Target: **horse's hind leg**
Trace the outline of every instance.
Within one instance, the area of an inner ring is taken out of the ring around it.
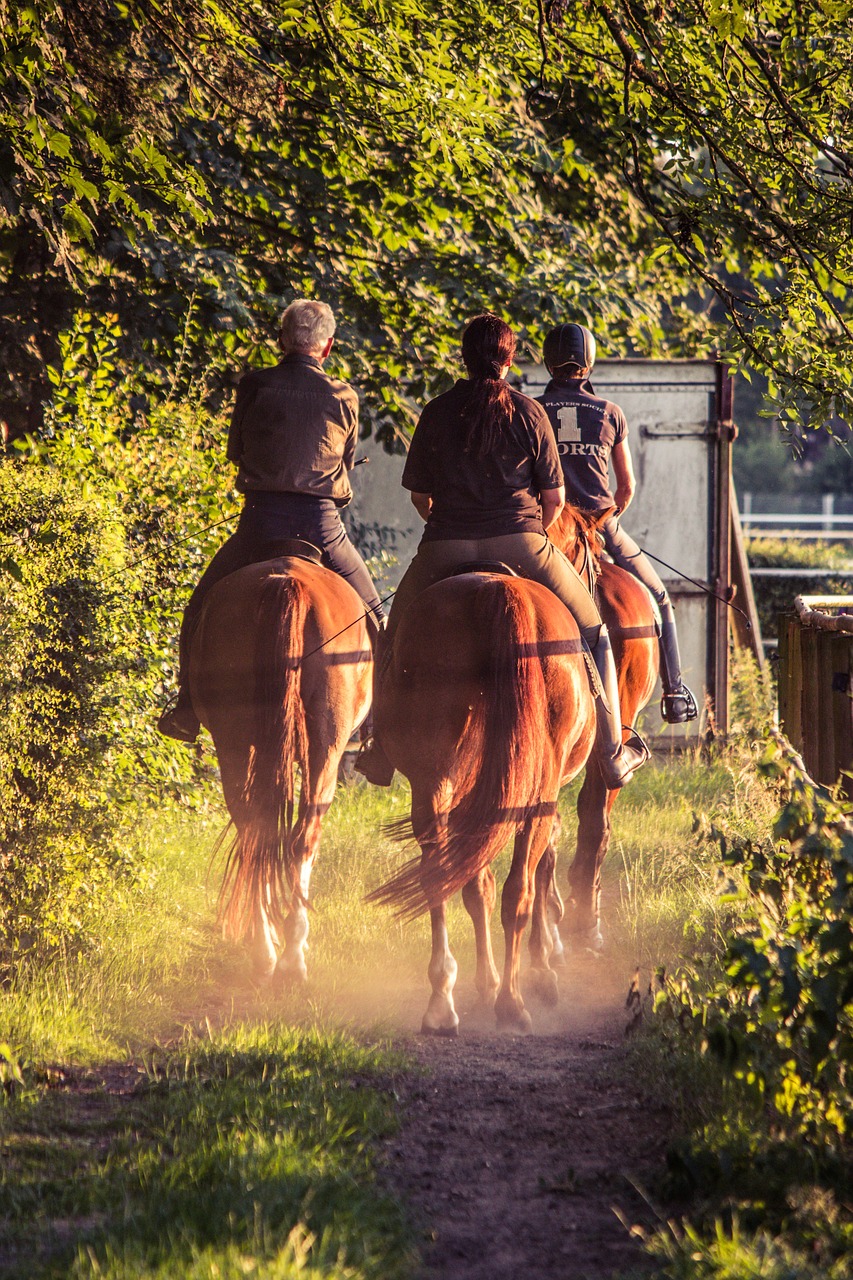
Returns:
[[[262,889],[246,889],[238,917],[231,917],[225,912],[226,930],[244,937],[255,977],[260,980],[267,980],[275,971],[280,945],[280,938],[269,912],[269,895]],[[217,745],[224,798],[237,834],[237,843],[233,861],[237,876],[243,864],[243,841],[249,839],[252,826],[252,817],[247,808],[245,797],[245,783],[248,770],[248,753],[224,746],[220,741]]]
[[[284,948],[276,969],[276,977],[287,983],[303,983],[308,979],[306,957],[309,929],[308,907],[311,875],[320,845],[323,819],[333,800],[336,788],[339,753],[325,748],[310,755],[307,779],[303,778],[297,821],[292,835],[289,855],[292,901],[284,922]]]
[[[247,936],[248,949],[255,975],[259,979],[269,979],[276,969],[281,939],[268,913],[267,904],[258,899],[254,904]]]
[[[432,949],[428,970],[432,991],[426,1012],[422,1022],[422,1033],[454,1038],[458,1033],[459,1019],[455,1009],[453,994],[458,968],[457,963],[450,949],[446,920],[446,905],[443,901],[439,906],[430,909]]]
[[[529,945],[531,964],[530,974],[532,989],[544,1003],[551,1005],[556,1004],[558,996],[557,977],[552,968],[555,949],[550,916],[554,894],[556,853],[550,840],[536,868],[535,877],[535,894],[532,912]]]
[[[458,969],[457,963],[450,949],[446,918],[446,903],[430,901],[431,951],[428,973],[432,991],[422,1023],[422,1033],[454,1038],[458,1033],[459,1019],[454,1005],[453,995]],[[440,852],[440,834],[447,824],[450,805],[450,797],[445,795],[443,804],[433,795],[425,797],[413,792],[412,807],[412,827],[422,851],[422,871],[427,872],[430,861]],[[425,884],[424,889],[429,901],[430,895]]]
[[[501,905],[501,916],[505,937],[505,962],[503,976],[495,1007],[498,1024],[503,1029],[525,1033],[531,1031],[532,1023],[521,996],[519,978],[521,941],[524,929],[531,915],[535,896],[535,876],[538,863],[547,844],[552,820],[550,816],[529,818],[515,837],[511,868],[503,889]]]
[[[608,792],[593,758],[587,766],[585,779],[578,799],[578,836],[575,856],[569,874],[568,930],[573,946],[598,952],[603,945],[600,923],[600,902],[601,868],[609,846],[611,831],[610,813],[618,792]]]
[[[476,974],[475,983],[482,1005],[493,1007],[500,980],[493,957],[490,928],[490,923],[496,897],[496,881],[490,867],[486,867],[462,889],[463,902],[471,918],[474,930],[476,950]]]

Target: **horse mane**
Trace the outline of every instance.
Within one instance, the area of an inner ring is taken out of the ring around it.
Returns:
[[[548,532],[550,539],[558,549],[562,551],[573,564],[581,557],[582,541],[586,541],[597,570],[603,548],[598,533],[599,527],[613,512],[616,508],[609,508],[602,512],[592,512],[584,510],[567,502],[559,517],[551,526]]]

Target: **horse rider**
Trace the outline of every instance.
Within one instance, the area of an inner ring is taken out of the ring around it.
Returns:
[[[620,407],[596,395],[588,380],[596,359],[596,340],[588,328],[576,323],[566,323],[552,329],[545,338],[542,357],[552,377],[540,399],[555,431],[569,501],[586,512],[597,513],[614,509],[600,528],[607,553],[616,564],[633,575],[649,590],[659,606],[662,697],[661,716],[669,724],[679,724],[695,719],[698,713],[694,696],[683,682],[674,612],[668,592],[646,555],[621,526],[621,518],[634,496],[635,480],[625,416]],[[611,493],[608,466],[611,460],[615,477],[615,493]]]
[[[608,789],[622,787],[650,752],[636,733],[623,747],[617,676],[608,633],[590,593],[569,561],[549,540],[546,531],[564,509],[565,489],[554,434],[546,413],[535,401],[508,386],[505,380],[515,356],[516,340],[510,327],[496,315],[484,314],[472,319],[462,337],[462,355],[468,376],[425,406],[413,435],[401,480],[426,525],[422,541],[396,592],[381,650],[387,652],[400,617],[414,597],[458,566],[475,561],[501,562],[520,575],[549,587],[569,609],[594,660],[603,692],[596,700],[597,724],[595,755]],[[364,745],[355,766],[370,780],[387,786],[394,771],[376,738]]]
[[[232,572],[277,553],[272,549],[284,539],[300,538],[320,549],[323,564],[346,579],[363,601],[372,641],[385,621],[379,596],[362,557],[348,537],[339,514],[353,496],[347,472],[352,470],[358,433],[358,399],[355,390],[345,382],[329,377],[322,368],[332,349],[336,324],[331,308],[323,302],[297,298],[282,314],[278,342],[283,357],[276,366],[249,371],[240,379],[228,437],[227,458],[238,465],[236,486],[246,497],[237,530],[217,552],[191,596],[184,614],[180,634],[179,693],[158,721],[159,732],[186,742],[194,741],[201,726],[191,702],[187,679],[189,646],[204,599],[214,585]]]

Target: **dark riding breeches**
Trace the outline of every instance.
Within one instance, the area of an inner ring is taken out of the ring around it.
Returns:
[[[630,573],[645,585],[657,602],[662,607],[669,603],[669,596],[665,586],[649,560],[635,541],[621,528],[618,518],[613,515],[599,528],[604,540],[606,552],[618,566]]]
[[[363,559],[347,535],[337,507],[331,500],[299,494],[254,492],[246,494],[246,502],[236,531],[216,553],[193,592],[184,612],[179,641],[180,669],[182,677],[186,677],[190,642],[205,598],[214,585],[232,573],[264,558],[264,549],[275,542],[288,538],[300,538],[314,544],[322,552],[322,564],[347,580],[364,603],[371,631],[376,629],[384,617],[382,604]]]

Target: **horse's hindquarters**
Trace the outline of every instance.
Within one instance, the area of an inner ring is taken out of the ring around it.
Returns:
[[[240,570],[214,587],[207,598],[191,648],[190,688],[199,716],[212,735],[219,759],[226,803],[237,833],[227,866],[221,901],[224,920],[234,934],[248,934],[257,944],[265,968],[272,950],[283,940],[286,950],[278,965],[294,976],[304,977],[309,876],[319,845],[322,818],[333,798],[341,754],[356,724],[369,706],[372,662],[361,602],[347,582],[320,566],[301,560],[284,558]]]
[[[580,769],[593,744],[595,728],[594,706],[575,621],[555,595],[535,582],[489,574],[467,574],[436,584],[417,598],[404,614],[395,636],[393,658],[382,682],[378,713],[379,730],[390,759],[412,782],[412,824],[422,852],[420,860],[410,864],[372,896],[410,917],[430,909],[434,950],[429,970],[433,993],[425,1022],[445,1035],[456,1025],[451,993],[455,969],[446,939],[443,904],[454,891],[487,884],[482,874],[511,835],[515,840],[512,868],[502,896],[507,958],[496,1008],[501,1023],[517,1031],[530,1026],[518,988],[519,940],[532,910],[535,868],[550,836],[561,780],[567,769]],[[465,899],[478,933],[478,988],[493,992],[493,964],[483,938],[485,909],[472,889]]]

